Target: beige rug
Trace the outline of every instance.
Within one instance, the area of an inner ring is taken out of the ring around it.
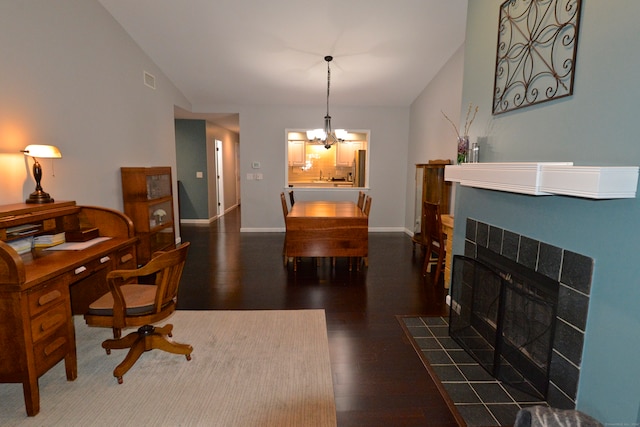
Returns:
[[[0,426],[196,426],[336,426],[336,415],[324,310],[274,311],[178,311],[169,320],[174,326],[174,340],[194,346],[191,362],[183,356],[157,351],[146,352],[124,377],[124,383],[119,386],[111,371],[124,358],[125,350],[114,351],[108,357],[99,344],[110,335],[110,330],[86,327],[82,318],[75,317],[78,364],[78,378],[72,382],[66,381],[63,361],[40,378],[40,413],[35,417],[26,417],[21,384],[0,384]]]

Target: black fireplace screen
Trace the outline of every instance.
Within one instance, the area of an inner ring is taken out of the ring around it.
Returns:
[[[458,255],[454,256],[451,293],[450,336],[494,377],[536,397],[546,399],[555,322],[558,287],[558,283],[484,248],[478,248],[478,259]]]

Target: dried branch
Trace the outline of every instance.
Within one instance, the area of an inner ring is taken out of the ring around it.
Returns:
[[[450,122],[454,129],[458,138],[460,137],[460,134],[457,127],[451,119],[441,110],[441,112],[446,119],[447,120]]]

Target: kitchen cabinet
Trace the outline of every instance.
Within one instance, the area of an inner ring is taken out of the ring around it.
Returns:
[[[288,162],[289,166],[304,166],[306,162],[306,141],[288,141]]]
[[[175,247],[175,231],[173,205],[171,167],[122,167],[121,171],[124,207],[126,215],[130,217],[133,222],[136,234],[139,239],[137,247],[137,259],[140,264],[147,264],[154,252],[169,249]]]
[[[355,151],[364,149],[364,141],[347,141],[336,144],[337,149],[336,156],[336,166],[344,166],[349,167],[353,166],[354,162],[354,153]]]

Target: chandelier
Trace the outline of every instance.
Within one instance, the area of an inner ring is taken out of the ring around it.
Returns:
[[[330,63],[334,58],[331,56],[325,56],[324,59],[327,63],[327,107],[326,114],[324,118],[324,128],[307,131],[307,139],[322,143],[326,149],[330,149],[332,145],[338,142],[343,142],[346,135],[346,131],[342,129],[332,130],[331,121],[331,117],[329,113],[330,78]]]

